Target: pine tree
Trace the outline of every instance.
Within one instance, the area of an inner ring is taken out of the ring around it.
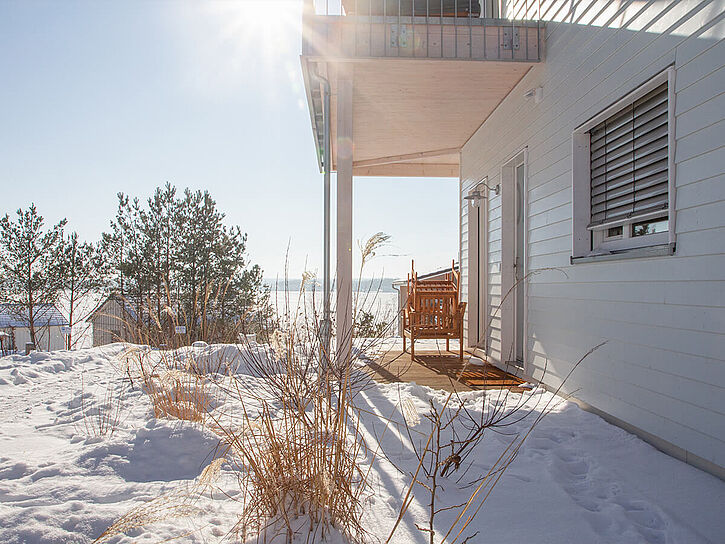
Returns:
[[[63,240],[59,266],[63,288],[61,296],[71,332],[68,336],[67,341],[69,349],[73,347],[72,331],[80,319],[79,312],[82,305],[92,296],[100,292],[104,286],[108,272],[108,267],[99,249],[92,244],[78,241],[78,233],[74,232]]]
[[[180,302],[192,337],[203,336],[208,319],[209,301],[221,278],[217,273],[219,259],[222,252],[221,243],[223,228],[222,222],[224,215],[217,210],[215,202],[207,191],[192,192],[187,188],[180,203],[176,219],[175,258],[178,267],[181,296]],[[196,331],[200,326],[202,331]]]
[[[138,198],[131,201],[129,197],[123,193],[118,193],[118,206],[116,216],[111,223],[112,232],[102,234],[102,250],[105,256],[111,264],[111,285],[113,290],[124,300],[131,304],[136,314],[135,332],[139,334],[144,326],[143,316],[148,314],[145,310],[145,299],[144,295],[148,293],[149,280],[148,261],[141,216],[142,210]]]
[[[173,324],[167,317],[167,313],[172,307],[172,298],[173,246],[174,224],[177,207],[176,194],[176,189],[167,182],[163,189],[158,187],[148,202],[148,212],[142,211],[140,217],[146,249],[144,253],[149,260],[148,265],[148,273],[152,285],[154,300],[149,309],[155,313],[155,321],[159,324],[168,323],[169,328]]]
[[[229,228],[223,224],[225,216],[219,209],[208,191],[192,191],[187,189],[179,198],[175,187],[168,183],[163,187],[157,188],[145,207],[138,199],[130,200],[127,195],[119,194],[119,205],[116,217],[111,224],[112,232],[103,235],[103,252],[113,269],[113,282],[122,295],[135,305],[140,327],[156,327],[162,331],[167,325],[170,333],[175,323],[185,325],[190,338],[208,338],[209,325],[214,324],[217,331],[226,325],[236,323],[253,307],[266,305],[268,297],[262,289],[262,270],[257,266],[252,266],[247,262],[246,245],[247,236],[237,227]]]
[[[2,236],[0,247],[2,254],[2,275],[4,279],[7,300],[23,309],[27,316],[31,342],[37,345],[37,335],[36,324],[49,304],[55,304],[63,287],[62,276],[60,271],[59,260],[64,227],[67,222],[65,218],[47,231],[43,230],[44,218],[38,214],[35,204],[31,204],[27,210],[17,209],[17,219],[13,222],[7,214],[0,221],[0,232]]]

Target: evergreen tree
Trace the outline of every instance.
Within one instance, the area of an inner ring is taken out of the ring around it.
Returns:
[[[26,313],[31,342],[37,345],[37,337],[36,322],[42,318],[47,304],[55,304],[63,287],[59,256],[62,245],[63,229],[67,222],[65,218],[46,232],[43,228],[44,220],[38,213],[35,205],[31,204],[27,210],[18,209],[15,222],[6,214],[0,221],[0,250],[2,254],[2,275],[4,279],[7,300],[19,306]]]
[[[262,270],[257,266],[249,266],[246,253],[246,236],[239,227],[229,228],[223,224],[225,218],[208,191],[192,191],[188,189],[178,198],[176,188],[169,183],[156,190],[144,207],[138,199],[131,200],[121,193],[116,217],[111,224],[112,232],[103,235],[103,252],[113,269],[113,283],[124,299],[135,305],[139,327],[150,333],[152,325],[159,332],[172,332],[174,324],[185,325],[190,338],[208,338],[210,329],[217,330],[238,322],[254,307],[267,305],[267,298],[262,288]]]
[[[158,323],[162,323],[171,307],[173,259],[173,238],[175,227],[174,223],[177,209],[176,188],[167,182],[163,188],[157,188],[152,197],[148,201],[149,211],[142,214],[142,226],[147,247],[146,253],[149,257],[149,273],[153,286],[154,304],[151,305]],[[170,328],[172,324],[170,320],[166,319]]]
[[[63,240],[60,255],[59,264],[63,290],[61,297],[71,331],[67,339],[69,349],[73,347],[73,341],[72,330],[82,318],[79,314],[80,307],[92,296],[98,293],[103,289],[108,271],[108,267],[99,249],[92,244],[78,241],[78,234],[74,232]]]

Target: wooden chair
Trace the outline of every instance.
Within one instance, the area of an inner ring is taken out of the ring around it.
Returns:
[[[415,358],[415,340],[420,339],[446,339],[446,351],[450,350],[450,339],[459,339],[459,358],[463,361],[463,320],[467,303],[460,301],[460,275],[453,264],[450,273],[446,273],[443,278],[429,279],[419,279],[414,269],[414,262],[407,282],[408,292],[403,314],[403,350],[407,351],[406,339],[410,338],[411,350],[411,359]]]

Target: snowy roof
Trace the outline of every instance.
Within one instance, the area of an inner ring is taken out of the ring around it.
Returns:
[[[27,308],[16,304],[2,303],[0,306],[0,328],[6,328],[11,327],[18,328],[27,327],[29,324],[29,314]],[[37,304],[34,308],[34,324],[39,327],[44,326],[68,326],[67,321],[54,304]]]

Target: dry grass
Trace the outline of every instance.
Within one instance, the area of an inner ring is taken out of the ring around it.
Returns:
[[[335,528],[350,541],[362,541],[366,534],[361,522],[363,494],[367,486],[367,473],[362,466],[369,453],[361,429],[360,417],[353,403],[354,393],[351,362],[331,361],[321,355],[320,346],[294,342],[300,336],[306,337],[307,326],[301,322],[299,328],[293,323],[289,330],[271,335],[275,346],[261,352],[253,352],[246,364],[256,379],[251,382],[246,378],[232,378],[232,384],[227,393],[241,410],[241,417],[219,413],[213,416],[215,429],[221,433],[226,455],[237,472],[240,489],[240,515],[233,531],[243,540],[254,537],[269,539],[280,537],[287,540],[300,535],[309,542],[317,542]]]
[[[102,438],[113,435],[121,421],[123,413],[123,401],[125,394],[125,387],[121,386],[112,381],[106,385],[100,398],[91,404],[87,404],[85,383],[82,375],[81,382],[80,409],[83,415],[80,429],[88,438]]]
[[[216,400],[209,378],[198,370],[202,363],[196,360],[196,355],[193,350],[176,350],[164,352],[153,350],[140,349],[134,346],[125,351],[120,357],[124,373],[132,383],[140,383],[144,392],[148,395],[156,418],[167,418],[204,423],[207,419],[207,415],[216,404]]]
[[[312,413],[307,416],[286,406],[276,416],[266,404],[260,415],[253,419],[245,414],[245,427],[239,432],[226,432],[225,441],[228,445],[229,457],[234,460],[242,492],[241,513],[233,531],[244,541],[256,535],[272,538],[281,534],[288,539],[294,534],[307,533],[307,541],[316,542],[335,528],[352,541],[360,541],[365,533],[360,521],[362,510],[361,496],[365,486],[365,474],[359,464],[365,457],[365,446],[357,420],[341,413],[331,420],[324,406],[312,407]]]
[[[362,523],[364,496],[369,492],[368,479],[377,452],[370,452],[363,436],[361,416],[354,402],[356,394],[373,383],[368,374],[356,369],[356,361],[370,351],[380,350],[383,338],[361,339],[353,353],[341,361],[323,349],[321,316],[317,312],[313,279],[306,276],[303,291],[311,285],[312,306],[304,293],[295,309],[289,306],[289,292],[284,292],[285,307],[272,319],[262,319],[256,324],[258,337],[270,343],[254,345],[236,333],[234,342],[243,341],[235,353],[222,353],[210,361],[210,351],[178,346],[183,338],[161,338],[164,324],[158,324],[149,344],[170,347],[162,350],[131,346],[119,358],[121,371],[133,385],[139,384],[149,396],[155,416],[198,422],[220,437],[218,455],[227,460],[236,477],[240,493],[227,499],[239,501],[238,517],[228,536],[269,542],[297,538],[313,543],[336,531],[350,542],[362,542],[369,536]],[[107,530],[98,542],[132,528],[166,519],[195,515],[194,493],[181,488],[134,509]],[[379,236],[363,248],[368,260],[384,240]],[[245,374],[236,375],[229,360],[243,361]],[[338,339],[352,335],[353,331],[337,331]]]
[[[94,542],[100,544],[108,541],[117,535],[124,534],[134,529],[148,526],[161,521],[184,518],[193,517],[201,513],[201,509],[196,504],[201,496],[218,480],[222,464],[224,460],[220,458],[209,464],[195,481],[190,484],[182,486],[131,509],[105,530]]]
[[[207,379],[203,376],[176,370],[171,370],[160,374],[158,378],[147,377],[144,385],[153,405],[155,418],[169,418],[204,423],[207,414],[213,406],[212,397],[209,390]]]

